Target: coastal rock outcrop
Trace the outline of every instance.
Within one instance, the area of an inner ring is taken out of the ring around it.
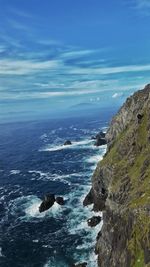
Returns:
[[[146,267],[150,266],[150,162],[149,158],[150,152],[150,85],[148,85],[142,90],[138,91],[128,98],[117,114],[113,118],[105,137],[108,145],[107,151],[102,161],[98,163],[97,167],[92,178],[92,187],[84,201],[84,205],[88,205],[93,203],[93,209],[97,211],[102,209],[103,213],[103,225],[97,237],[97,241],[95,251],[98,256],[98,266],[103,267]]]
[[[97,146],[105,145],[107,143],[105,137],[105,133],[101,131],[101,132],[98,133],[95,138],[96,141],[94,145]]]

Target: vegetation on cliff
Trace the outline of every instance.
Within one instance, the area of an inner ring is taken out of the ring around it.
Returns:
[[[104,223],[101,233],[98,238],[96,246],[96,252],[98,255],[98,262],[99,266],[104,267],[112,266],[117,267],[150,267],[150,85],[147,85],[144,89],[137,92],[129,98],[112,121],[106,136],[108,143],[108,150],[103,160],[98,165],[92,178],[92,188],[89,194],[91,203],[93,202],[95,210],[104,210],[103,217]]]

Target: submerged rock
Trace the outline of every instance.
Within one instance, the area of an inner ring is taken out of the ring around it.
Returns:
[[[93,227],[94,227],[101,222],[101,217],[99,216],[93,216],[93,217],[87,220],[88,226]]]
[[[55,198],[54,194],[49,194],[45,196],[43,201],[39,207],[39,211],[40,213],[45,211],[52,207],[53,206],[55,202]]]
[[[56,197],[55,201],[60,205],[64,205],[64,201],[63,197]]]
[[[67,145],[72,145],[71,141],[70,140],[66,140],[64,143],[65,147]]]

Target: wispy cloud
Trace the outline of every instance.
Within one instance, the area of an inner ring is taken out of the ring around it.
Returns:
[[[69,71],[73,74],[96,74],[103,75],[119,73],[133,72],[150,71],[150,65],[148,64],[146,65],[133,65],[123,66],[115,67],[117,66],[112,67],[98,68],[75,68]]]
[[[139,12],[141,14],[145,16],[146,16],[150,15],[150,1],[148,0],[130,0],[127,2],[129,6],[130,7],[135,10]]]
[[[46,70],[50,72],[52,72],[55,70],[66,73],[67,76],[67,74],[74,75],[72,74],[81,75],[106,75],[113,74],[126,73],[141,72],[150,71],[150,64],[142,65],[133,65],[108,67],[100,67],[98,66],[94,68],[85,67],[77,67],[73,65],[71,66],[65,65],[65,61],[61,60],[61,56],[56,59],[50,60],[38,60],[40,59],[35,60],[17,59],[17,60],[6,58],[8,59],[1,59],[0,62],[0,74],[13,75],[17,75],[32,74],[30,73]],[[87,83],[86,81],[85,86],[94,86],[93,82]],[[99,83],[99,79],[97,82]],[[75,86],[76,88],[76,83]]]
[[[29,74],[45,70],[49,70],[53,71],[59,67],[60,67],[60,62],[55,60],[43,61],[43,62],[32,60],[16,60],[16,61],[12,59],[3,59],[1,60],[0,61],[0,74],[4,75],[22,75]]]
[[[15,19],[9,19],[7,20],[11,28],[13,28],[17,30],[21,30],[28,31],[32,29],[30,28],[28,28],[30,27],[26,25],[20,22],[19,22]]]
[[[135,0],[136,7],[139,9],[148,8],[150,8],[150,1],[148,0]]]
[[[96,53],[98,51],[92,50],[79,50],[75,51],[70,51],[66,52],[61,55],[62,58],[73,58],[80,57],[92,54],[92,53]]]
[[[2,100],[3,98],[4,100],[9,99],[21,100],[30,99],[43,99],[47,98],[64,97],[74,96],[89,95],[94,94],[99,92],[99,90],[82,90],[78,91],[61,91],[63,92],[58,91],[52,92],[53,91],[47,92],[30,92],[32,93],[26,92],[22,92],[18,94],[8,93],[1,93]]]
[[[11,15],[14,15],[20,17],[29,18],[33,18],[33,13],[32,15],[28,12],[26,12],[23,10],[17,8],[11,7],[9,7],[9,13],[10,11]]]

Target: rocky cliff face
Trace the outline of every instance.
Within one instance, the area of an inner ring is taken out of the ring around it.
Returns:
[[[89,193],[84,200],[84,205],[93,204],[94,211],[103,210],[103,227],[97,238],[96,251],[98,255],[98,265],[101,267],[139,267],[150,266],[150,85],[148,85],[142,90],[137,92],[127,100],[118,113],[112,120],[110,127],[106,135],[108,146],[107,152],[103,159],[98,165],[92,177],[92,187]]]

